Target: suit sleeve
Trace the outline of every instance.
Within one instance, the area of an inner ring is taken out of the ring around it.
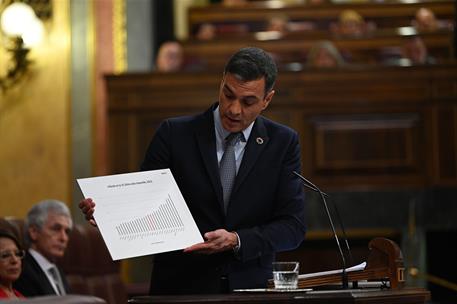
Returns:
[[[56,294],[51,284],[48,280],[45,273],[41,269],[37,262],[26,252],[26,256],[23,260],[23,269],[19,278],[13,283],[13,287],[22,294],[27,297],[37,296],[44,295],[51,295]]]
[[[14,289],[15,289],[25,296],[29,297],[34,296],[40,295],[37,291],[35,285],[36,284],[31,283],[31,279],[27,277],[29,276],[23,272],[18,280],[16,280],[13,284]]]
[[[290,250],[298,247],[304,238],[306,230],[305,225],[305,204],[303,187],[298,179],[292,172],[295,171],[300,172],[300,150],[297,133],[293,132],[290,143],[287,147],[287,152],[282,161],[279,182],[274,201],[275,206],[274,213],[269,222],[262,225],[244,229],[237,230],[241,241],[241,246],[237,256],[243,261],[246,261],[254,259],[264,255],[270,255],[282,251]]]

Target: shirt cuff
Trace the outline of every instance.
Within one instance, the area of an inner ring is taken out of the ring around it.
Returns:
[[[240,238],[237,232],[233,231],[234,235],[235,234],[237,238],[237,245],[234,247],[233,248],[234,253],[238,253],[239,249],[240,251],[241,243]]]

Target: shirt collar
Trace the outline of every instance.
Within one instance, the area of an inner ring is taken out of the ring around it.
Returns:
[[[220,109],[219,105],[218,105],[213,112],[214,121],[217,134],[219,138],[224,139],[231,133],[223,128],[221,121],[219,110]],[[247,142],[251,133],[255,121],[254,121],[245,129],[243,130],[242,131],[244,138],[241,140]]]
[[[45,257],[40,253],[37,251],[31,248],[29,248],[29,252],[35,259],[41,268],[46,271],[53,267],[55,267],[55,264],[52,263]]]

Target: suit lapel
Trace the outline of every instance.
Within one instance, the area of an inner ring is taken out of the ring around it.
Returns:
[[[203,114],[202,118],[197,126],[196,138],[203,162],[210,178],[211,183],[217,196],[218,201],[223,212],[223,197],[218,165],[216,150],[216,142],[213,115],[214,107],[218,105],[216,104]],[[268,144],[269,139],[266,129],[264,125],[264,121],[262,117],[258,117],[255,122],[247,143],[241,164],[237,175],[232,193],[236,192],[255,164],[259,156]]]
[[[216,149],[215,128],[214,126],[213,113],[215,105],[213,105],[209,110],[205,112],[197,127],[196,138],[203,162],[207,171],[212,185],[217,196],[218,201],[222,209],[223,207],[223,199],[222,188],[220,180],[219,172]]]
[[[71,290],[67,280],[66,277],[65,273],[62,270],[59,266],[57,268],[60,274],[60,276],[62,280],[63,286],[65,290],[65,291],[67,294],[70,293]]]
[[[37,261],[35,259],[31,254],[27,253],[26,257],[30,258],[29,259],[29,262],[37,283],[39,283],[41,292],[45,293],[46,294],[56,294],[56,293],[47,276],[39,265]]]
[[[237,175],[232,193],[235,193],[255,164],[259,156],[267,145],[269,140],[267,132],[262,117],[258,117],[255,122],[247,143],[241,164]]]

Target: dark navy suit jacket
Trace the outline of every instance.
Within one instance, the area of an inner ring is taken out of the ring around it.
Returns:
[[[22,261],[22,271],[21,275],[18,280],[13,283],[13,287],[25,296],[28,297],[44,295],[55,295],[56,293],[54,289],[48,279],[46,275],[41,268],[38,263],[32,255],[27,251],[26,255]],[[69,293],[69,288],[65,276],[59,268],[60,275],[62,279],[66,292]]]
[[[216,142],[213,112],[217,103],[203,114],[169,119],[161,124],[151,142],[142,165],[142,170],[170,168],[201,233],[223,228],[229,231],[237,231],[241,241],[241,247],[237,255],[230,251],[210,255],[206,255],[177,251],[155,255],[151,284],[151,294],[220,293],[221,276],[228,278],[229,289],[266,287],[267,280],[272,277],[272,265],[276,252],[294,249],[301,243],[305,236],[304,211],[304,193],[300,181],[292,175],[293,170],[300,172],[300,151],[297,133],[291,129],[260,116],[256,120],[250,134],[232,192],[226,216],[223,207],[223,197],[216,152]]]

